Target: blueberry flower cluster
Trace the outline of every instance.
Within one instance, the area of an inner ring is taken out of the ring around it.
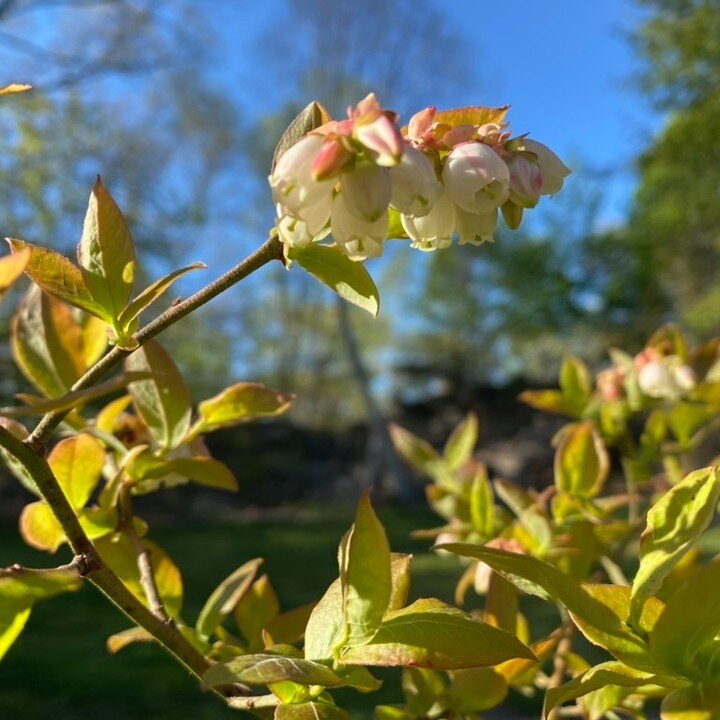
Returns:
[[[432,106],[414,115],[407,128],[399,129],[396,113],[383,109],[372,93],[354,107],[349,108],[347,120],[330,120],[301,138],[280,157],[269,179],[277,212],[277,231],[285,246],[302,248],[330,234],[338,247],[352,260],[359,261],[380,255],[392,224],[394,236],[405,233],[414,248],[427,251],[449,247],[456,235],[460,244],[480,244],[492,239],[500,210],[511,230],[519,227],[524,209],[535,208],[541,196],[558,193],[570,171],[547,146],[524,137],[512,138],[504,120],[506,109],[467,108],[439,113]]]

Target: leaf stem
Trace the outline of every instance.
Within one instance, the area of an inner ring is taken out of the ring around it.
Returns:
[[[273,260],[282,260],[282,244],[275,236],[271,236],[261,247],[229,271],[187,299],[172,306],[137,332],[134,337],[139,347],[166,329],[185,316],[208,302],[260,268]],[[133,351],[115,347],[105,355],[72,386],[71,391],[78,391],[93,385]],[[37,449],[41,449],[67,414],[68,410],[56,410],[48,413],[43,417],[25,442]]]

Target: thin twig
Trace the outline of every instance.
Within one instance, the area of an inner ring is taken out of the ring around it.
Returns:
[[[121,520],[120,527],[130,539],[135,552],[140,582],[152,613],[166,624],[174,624],[167,612],[158,590],[154,574],[150,551],[142,542],[134,527],[132,504],[129,485],[123,482],[119,496],[119,507]]]
[[[572,649],[572,643],[575,627],[572,622],[567,621],[563,629],[563,634],[556,648],[554,659],[553,672],[549,679],[548,688],[556,688],[562,685],[568,666],[568,656]],[[558,708],[556,708],[548,714],[548,720],[556,720],[558,717]]]
[[[276,237],[270,237],[259,249],[229,271],[184,301],[173,305],[136,333],[135,339],[140,347],[185,316],[208,302],[269,262],[282,259],[282,245]],[[133,351],[123,350],[116,346],[102,358],[73,385],[71,391],[77,391],[93,385]],[[39,451],[45,444],[55,429],[67,415],[68,410],[60,410],[47,413],[25,441]]]
[[[0,568],[0,578],[14,577],[33,576],[40,577],[49,573],[59,573],[76,574],[80,576],[83,563],[81,556],[75,556],[71,562],[60,566],[48,568],[30,568],[17,564],[17,563],[5,568]]]

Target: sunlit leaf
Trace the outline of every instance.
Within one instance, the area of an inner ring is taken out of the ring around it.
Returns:
[[[465,419],[454,429],[445,446],[444,451],[444,458],[452,470],[456,469],[463,465],[471,456],[478,438],[479,429],[477,416],[473,413],[469,413]]]
[[[343,644],[345,636],[345,630],[342,599],[342,590],[339,578],[331,584],[310,615],[305,633],[305,657],[309,659],[331,659],[339,647]]]
[[[640,566],[633,581],[630,623],[635,624],[645,602],[660,586],[666,576],[698,539],[711,522],[720,496],[720,482],[715,468],[705,468],[691,473],[661,497],[647,513],[647,524],[640,541]]]
[[[288,680],[304,685],[321,685],[325,687],[336,687],[344,684],[341,678],[328,667],[317,662],[304,659],[268,654],[248,654],[224,663],[217,663],[207,671],[203,677],[204,683],[211,687],[239,682],[253,685],[258,684],[268,684]]]
[[[514,657],[534,659],[532,652],[513,635],[480,620],[438,600],[422,599],[405,608],[388,614],[369,643],[351,648],[342,654],[340,662],[351,664],[425,667],[448,670],[493,665]]]
[[[91,194],[84,224],[82,237],[78,246],[78,259],[83,278],[93,298],[116,323],[130,299],[135,272],[135,253],[132,238],[123,215],[99,176]]]
[[[717,720],[720,707],[720,683],[707,683],[676,690],[665,697],[661,705],[660,714],[661,720]]]
[[[493,668],[486,668],[482,667],[451,672],[451,683],[448,693],[449,706],[452,710],[462,716],[480,712],[494,707],[500,704],[506,697],[509,689],[506,679]]]
[[[411,580],[410,571],[411,562],[413,556],[399,553],[391,553],[391,589],[389,601],[387,607],[387,611],[392,611],[402,609],[406,604]]]
[[[24,507],[21,513],[19,524],[20,533],[27,544],[37,549],[53,553],[65,542],[65,535],[59,523],[45,501],[39,501],[28,504]]]
[[[280,705],[275,709],[274,720],[349,720],[350,716],[346,711],[335,705],[325,702],[309,702],[305,703]]]
[[[137,643],[148,643],[156,641],[154,636],[144,629],[139,627],[133,627],[115,634],[109,637],[106,642],[106,648],[110,654],[115,654],[129,645]]]
[[[489,123],[502,123],[509,109],[509,106],[496,107],[494,108],[478,106],[468,106],[445,111],[438,112],[435,116],[435,122],[448,125],[454,127],[461,125],[483,125]]]
[[[266,631],[268,632],[274,643],[284,643],[291,644],[297,642],[303,637],[308,620],[315,606],[315,603],[309,603],[275,616],[266,626]]]
[[[201,262],[197,262],[190,265],[174,271],[153,283],[144,290],[121,312],[118,323],[121,328],[126,331],[131,327],[131,323],[147,308],[165,293],[177,279],[194,270],[199,269],[206,269],[207,266]]]
[[[345,300],[361,308],[376,317],[379,311],[380,299],[376,285],[363,263],[352,261],[338,248],[314,244],[306,248],[294,250],[291,256],[293,260],[311,275],[324,284]]]
[[[225,427],[229,427],[255,419],[277,416],[287,410],[294,399],[294,395],[273,390],[261,384],[243,382],[227,388],[213,398],[200,402],[197,409],[199,418],[189,433],[190,438]]]
[[[592,378],[585,364],[578,357],[569,356],[564,359],[560,373],[560,387],[567,406],[575,416],[581,416],[593,392]]]
[[[267,575],[263,575],[251,585],[250,589],[240,597],[235,608],[234,614],[237,624],[246,640],[251,651],[261,650],[264,646],[262,632],[279,613],[280,609],[279,601]]]
[[[368,640],[378,628],[390,601],[392,586],[390,549],[387,536],[369,501],[369,497],[366,492],[359,501],[353,525],[340,544],[338,559],[343,597],[343,612],[346,631],[344,642],[346,646],[360,645]]]
[[[31,609],[31,604],[15,599],[8,599],[0,597],[0,661],[5,656],[12,645],[18,637],[24,628],[30,615]]]
[[[112,317],[93,297],[87,285],[79,268],[65,257],[51,250],[14,239],[8,239],[13,253],[21,252],[27,248],[31,253],[25,271],[43,290],[68,303],[100,318],[112,325]]]
[[[566,427],[556,451],[554,468],[556,486],[560,491],[581,499],[592,499],[600,493],[606,481],[610,467],[609,457],[602,440],[590,421]]]
[[[141,371],[153,373],[152,379],[134,383],[128,387],[137,410],[159,444],[162,448],[172,448],[180,444],[190,428],[191,412],[191,402],[189,390],[177,367],[166,351],[156,341],[150,341],[131,354],[125,361],[126,368],[131,371]]]
[[[20,84],[14,83],[0,88],[0,95],[22,93],[31,90],[33,86],[28,84]]]
[[[1,301],[7,291],[24,272],[30,258],[30,248],[25,248],[16,253],[0,258],[0,299]]]
[[[86,433],[81,433],[76,436],[62,440],[54,447],[48,458],[48,462],[65,495],[74,509],[79,509],[84,507],[100,480],[105,458],[105,451],[102,445],[94,438]]]
[[[442,461],[440,454],[426,441],[398,425],[392,423],[389,428],[391,437],[396,450],[405,461],[418,471],[425,474],[430,474],[434,466]]]
[[[197,632],[202,636],[208,637],[233,611],[239,601],[252,585],[258,568],[262,562],[262,559],[256,558],[242,565],[229,576],[213,591],[200,612],[196,625]]]

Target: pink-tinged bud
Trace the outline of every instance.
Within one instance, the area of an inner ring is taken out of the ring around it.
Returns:
[[[373,165],[364,165],[342,175],[340,189],[347,209],[358,218],[367,222],[374,222],[386,213],[391,197],[391,185],[388,169]]]
[[[455,206],[455,231],[459,236],[459,245],[467,244],[480,245],[484,243],[493,241],[493,233],[496,227],[498,218],[498,211],[496,209],[487,214],[482,215],[473,213],[469,213],[458,206]]]
[[[435,121],[436,109],[433,105],[413,115],[408,126],[408,139],[416,145],[424,143],[432,133],[433,125]]]
[[[522,140],[522,149],[534,153],[537,157],[537,161],[540,168],[542,178],[541,195],[554,195],[562,188],[565,178],[572,172],[560,159],[556,154],[545,145],[530,139],[526,138]]]
[[[488,591],[491,577],[493,572],[492,568],[481,560],[476,566],[474,580],[474,589],[479,594],[484,594]],[[505,551],[520,554],[525,554],[523,547],[515,540],[508,540],[501,538],[495,538],[486,543],[485,547],[504,550]]]
[[[503,204],[501,208],[504,220],[507,226],[510,230],[514,230],[518,229],[521,223],[523,215],[523,208],[509,200]]]
[[[419,217],[401,214],[401,221],[404,229],[412,241],[411,247],[427,252],[446,248],[451,245],[455,222],[455,207],[447,192],[443,191],[439,195],[428,214]]]
[[[352,120],[357,120],[365,117],[377,115],[383,111],[374,93],[370,93],[354,107],[350,106],[347,110],[348,118]]]
[[[487,123],[478,127],[477,132],[477,139],[488,145],[500,147],[510,138],[510,133],[506,124],[492,123]]]
[[[388,220],[388,211],[374,222],[366,222],[350,212],[341,191],[333,200],[331,216],[331,231],[333,238],[342,251],[353,261],[362,261],[372,257],[378,257],[382,254],[383,244],[387,234]]]
[[[340,137],[326,139],[323,143],[314,160],[312,166],[312,176],[317,181],[327,180],[338,175],[348,163],[352,161],[353,155]]]
[[[315,135],[307,135],[301,139],[281,156],[269,180],[272,190],[273,200],[284,207],[291,213],[297,215],[306,207],[325,199],[331,194],[333,187],[333,182],[319,182],[314,179],[312,173],[313,162],[323,143],[323,139]]]
[[[444,185],[452,201],[468,212],[486,214],[498,207],[507,200],[509,193],[510,174],[507,166],[494,150],[482,143],[470,142],[455,147],[446,159],[442,176]]]
[[[477,130],[476,126],[470,125],[459,125],[448,130],[442,137],[442,142],[446,147],[450,149],[460,144],[475,140],[477,136]]]
[[[354,137],[373,154],[374,161],[380,166],[391,167],[399,163],[403,150],[403,140],[397,125],[390,120],[386,115],[381,115],[371,122],[360,122],[355,126]]]
[[[389,175],[391,183],[391,205],[402,214],[420,217],[428,213],[436,199],[442,191],[442,187],[437,179],[433,165],[429,159],[420,151],[412,147],[406,147],[399,165],[389,169]]]
[[[624,393],[624,372],[619,368],[613,367],[602,371],[598,374],[596,384],[598,392],[603,401],[612,402],[620,399]]]
[[[511,153],[506,161],[510,174],[510,192],[509,199],[518,206],[525,208],[532,208],[536,206],[540,197],[542,185],[542,175],[538,163],[534,160],[521,153]]]

